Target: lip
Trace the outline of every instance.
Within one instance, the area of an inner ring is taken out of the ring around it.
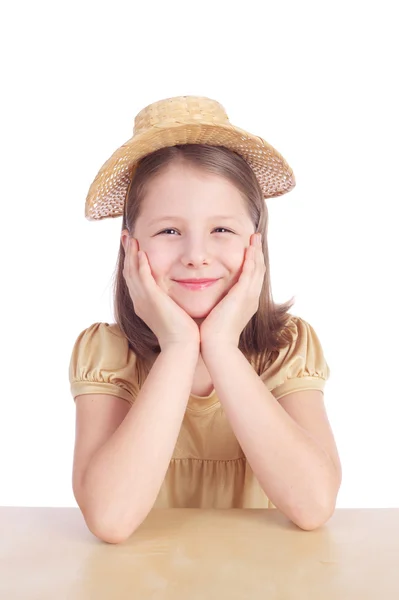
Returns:
[[[199,291],[207,288],[211,286],[216,283],[219,279],[208,280],[210,279],[206,280],[197,280],[196,282],[184,281],[175,280],[178,284],[187,289],[195,291]]]
[[[199,279],[191,278],[187,278],[189,279],[179,280],[174,280],[180,283],[200,284],[212,282],[217,281],[217,279],[216,278],[210,279],[212,278],[206,278],[202,279],[198,278]]]

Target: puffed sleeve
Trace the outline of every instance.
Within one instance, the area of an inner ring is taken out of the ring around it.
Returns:
[[[74,344],[69,367],[69,377],[71,393],[74,399],[80,394],[108,394],[117,396],[132,404],[138,393],[138,388],[136,368],[136,354],[128,347],[128,341],[116,324],[100,323],[95,323],[79,334]]]
[[[325,358],[319,338],[311,325],[301,318],[292,315],[292,320],[294,332],[292,344],[280,350],[277,358],[260,377],[263,380],[276,399],[280,398],[294,391],[316,389],[324,392],[325,384],[330,375],[330,370]]]

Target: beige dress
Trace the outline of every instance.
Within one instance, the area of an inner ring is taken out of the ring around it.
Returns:
[[[275,508],[262,489],[251,468],[230,426],[215,390],[208,396],[189,395],[185,414],[172,458],[155,504],[154,508]],[[137,396],[139,389],[135,374],[136,357],[117,324],[95,323],[80,333],[73,347],[69,369],[70,388],[73,398],[81,394],[108,394],[117,396],[132,404]],[[320,342],[313,328],[303,319],[292,315],[296,328],[293,343],[280,351],[278,356],[260,376],[265,385],[277,400],[293,391],[316,389],[323,391],[330,374]]]

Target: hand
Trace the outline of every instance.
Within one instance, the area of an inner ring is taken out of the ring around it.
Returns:
[[[266,268],[259,234],[253,234],[250,239],[250,245],[246,250],[244,261],[240,277],[236,284],[230,289],[228,293],[212,310],[200,326],[201,351],[207,347],[214,347],[223,344],[238,346],[240,335],[246,325],[259,308],[259,298],[263,283]],[[256,237],[259,237],[259,244],[256,243]]]
[[[123,273],[136,314],[144,321],[157,337],[161,350],[172,344],[198,344],[199,352],[199,328],[195,321],[160,288],[153,277],[147,256],[144,252],[142,257],[138,257],[138,241],[134,238],[127,238]]]

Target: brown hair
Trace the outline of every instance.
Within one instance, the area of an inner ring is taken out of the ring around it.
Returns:
[[[269,361],[273,360],[276,352],[293,341],[289,323],[291,316],[288,312],[294,303],[294,298],[282,304],[276,304],[272,297],[267,239],[268,211],[258,182],[252,169],[240,155],[224,147],[211,146],[199,144],[189,144],[162,148],[142,158],[134,170],[130,186],[127,193],[122,225],[122,231],[127,229],[132,236],[145,196],[146,184],[174,161],[185,162],[226,178],[238,188],[245,201],[256,232],[261,232],[266,271],[259,301],[259,308],[242,331],[239,341],[239,347],[248,360],[252,363],[258,374],[264,371]],[[115,320],[137,357],[139,386],[143,383],[156,356],[161,350],[155,335],[145,322],[136,315],[123,273],[125,256],[124,248],[121,240],[114,277],[114,314]]]

